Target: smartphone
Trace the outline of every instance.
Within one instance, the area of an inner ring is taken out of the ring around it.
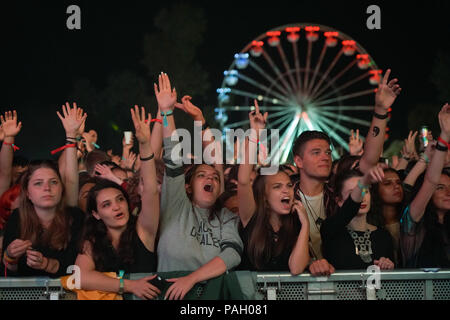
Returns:
[[[428,133],[429,131],[427,126],[422,126],[421,129],[421,136],[423,143],[423,144],[425,148],[427,147],[429,142],[428,139]]]
[[[171,283],[166,281],[167,280],[163,279],[159,276],[158,276],[153,279],[148,281],[151,284],[156,287],[161,291],[163,291],[169,287]]]

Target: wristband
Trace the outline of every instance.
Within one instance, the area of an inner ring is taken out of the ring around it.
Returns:
[[[166,112],[161,112],[161,116],[163,116],[163,126],[166,127],[168,126],[168,123],[167,116],[169,116],[173,115],[173,111],[171,110],[170,110]]]
[[[11,143],[3,142],[4,145],[12,146],[13,148],[14,153],[16,151],[21,149],[18,147],[13,143]]]
[[[155,122],[157,122],[161,124],[164,122],[160,119],[153,119],[149,121],[151,122],[149,123]],[[148,120],[145,120],[145,123],[148,123]]]
[[[119,272],[119,276],[118,277],[119,281],[120,281],[118,294],[121,295],[124,293],[124,281],[123,277],[124,273],[124,270],[120,270]]]
[[[373,116],[376,118],[381,120],[385,120],[389,117],[388,113],[384,115],[379,114],[375,112],[374,112]]]
[[[66,145],[56,149],[52,151],[51,152],[52,156],[53,155],[60,152],[65,149],[70,148],[75,148],[77,147],[75,143],[71,144],[66,144]]]
[[[205,122],[202,126],[201,130],[204,131],[208,128],[209,128],[209,126],[207,122],[205,120]]]
[[[149,161],[153,159],[154,157],[154,153],[152,153],[149,157],[145,158],[142,158],[140,155],[140,160],[143,161]]]
[[[421,153],[420,155],[420,159],[423,159],[427,165],[428,163],[429,165],[430,160],[428,156],[424,153]]]
[[[446,145],[445,147],[439,144],[439,141],[436,145],[435,149],[439,151],[446,152],[448,151],[448,147]]]
[[[438,140],[438,142],[440,142],[447,147],[448,150],[449,146],[449,143],[448,143],[440,137],[436,140]]]
[[[3,256],[3,260],[7,263],[11,265],[15,265],[18,264],[19,259],[15,259],[10,257],[9,256],[7,252],[7,251],[6,249]]]

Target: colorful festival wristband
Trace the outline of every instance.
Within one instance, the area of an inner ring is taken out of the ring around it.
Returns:
[[[10,146],[14,147],[13,148],[14,153],[16,151],[21,149],[14,144],[12,143],[3,142],[3,144]]]
[[[52,151],[51,152],[52,156],[53,155],[62,151],[67,148],[76,148],[76,144],[67,144],[63,146]]]

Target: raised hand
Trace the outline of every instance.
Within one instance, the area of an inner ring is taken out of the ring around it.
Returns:
[[[440,137],[448,143],[450,139],[450,106],[447,102],[441,110],[438,116],[441,130],[441,134]]]
[[[135,153],[131,152],[129,152],[125,159],[121,161],[121,167],[125,169],[132,169],[135,162],[137,158],[137,156]]]
[[[79,129],[85,121],[87,117],[86,113],[83,114],[79,112],[79,108],[77,107],[76,103],[73,103],[73,108],[71,108],[69,103],[62,106],[63,117],[57,110],[57,114],[61,121],[68,137],[76,137],[77,133],[78,133]]]
[[[391,69],[388,69],[381,82],[376,93],[375,102],[375,112],[383,115],[387,113],[389,109],[393,104],[397,97],[400,93],[402,89],[398,84],[398,79],[394,79],[388,82],[391,73]]]
[[[158,85],[154,84],[154,89],[158,104],[161,111],[164,112],[169,111],[173,109],[177,100],[177,94],[175,88],[171,89],[170,81],[168,75],[164,73],[161,73],[158,78],[159,87],[158,89]]]
[[[123,149],[128,151],[133,148],[134,143],[134,139],[132,133],[131,136],[130,142],[128,145],[126,142],[125,137],[123,138],[122,143]]]
[[[380,163],[368,170],[362,178],[362,184],[367,186],[368,185],[374,184],[383,181],[384,177],[384,171],[388,166],[385,164],[380,164]]]
[[[250,125],[251,128],[254,129],[258,131],[265,128],[265,127],[267,120],[268,115],[267,111],[263,116],[261,113],[259,107],[258,102],[255,98],[254,102],[255,106],[255,110],[249,113]]]
[[[351,134],[349,140],[349,145],[348,143],[350,155],[355,156],[359,156],[363,154],[363,141],[360,139],[359,134],[359,129],[356,130],[356,136],[354,130],[351,130]]]
[[[114,175],[114,173],[112,172],[110,167],[106,165],[97,164],[95,167],[95,175],[103,179],[109,180],[118,184],[120,185],[124,182],[121,179]]]
[[[182,103],[175,103],[175,107],[182,110],[186,113],[189,114],[194,121],[203,121],[204,119],[202,111],[196,106],[191,103],[191,101],[192,97],[188,96],[184,96],[182,99]]]
[[[3,129],[3,128],[0,124],[0,141],[3,141],[5,136]]]
[[[146,119],[145,111],[144,107],[141,107],[141,113],[139,113],[139,109],[137,105],[135,105],[134,109],[131,109],[131,115],[132,119],[135,129],[135,135],[140,144],[144,144],[150,142],[151,135],[150,130],[151,115],[152,114],[148,113],[148,119]]]
[[[415,140],[417,136],[418,132],[417,131],[413,133],[413,131],[410,131],[407,139],[404,140],[404,146],[402,150],[402,156],[410,159],[412,158],[416,158],[418,157],[415,146]]]
[[[9,111],[5,112],[5,115],[0,115],[1,123],[2,129],[3,127],[4,138],[13,137],[15,137],[20,131],[22,127],[22,123],[21,122],[17,123],[17,113],[14,109],[14,111]]]

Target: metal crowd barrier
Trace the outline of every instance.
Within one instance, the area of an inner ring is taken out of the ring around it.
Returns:
[[[344,271],[337,272],[328,277],[314,277],[307,273],[297,276],[293,276],[288,273],[261,273],[242,271],[235,271],[238,284],[246,299],[255,300],[450,300],[450,270],[441,270],[437,272],[426,272],[422,270],[413,270],[399,271],[380,272],[379,284],[378,288],[368,288],[368,279],[375,275],[366,271]],[[59,279],[39,278],[2,278],[0,282],[0,300],[76,300],[76,293],[68,292],[63,289]],[[131,274],[130,279],[142,278],[142,274]],[[202,291],[201,285],[197,290],[196,296],[201,299]]]

